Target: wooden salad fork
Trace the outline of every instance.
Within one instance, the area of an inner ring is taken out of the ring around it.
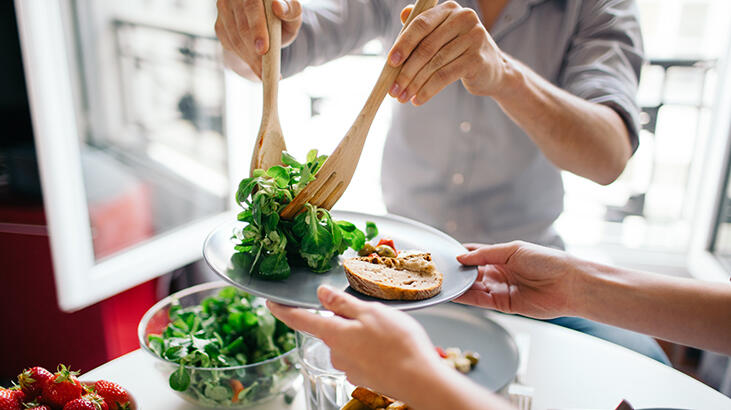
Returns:
[[[264,0],[265,11],[269,38],[269,48],[267,52],[262,58],[262,73],[263,99],[262,118],[251,161],[251,174],[256,169],[267,169],[272,166],[280,164],[282,152],[286,150],[285,143],[279,120],[278,109],[278,87],[280,76],[281,54],[281,20],[272,13],[272,0]]]
[[[351,180],[359,160],[369,129],[376,114],[389,89],[398,75],[403,65],[395,68],[390,66],[387,61],[363,108],[349,130],[318,172],[315,180],[311,182],[280,212],[280,216],[286,219],[291,219],[299,212],[306,202],[329,210],[342,195],[349,184]],[[408,18],[404,24],[401,33],[408,26],[415,17],[424,11],[435,6],[438,0],[418,0]]]

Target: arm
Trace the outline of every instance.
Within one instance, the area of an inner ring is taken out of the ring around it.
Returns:
[[[731,283],[709,283],[695,280],[658,275],[611,267],[574,258],[563,252],[521,242],[513,242],[506,244],[483,246],[469,245],[472,251],[457,258],[463,264],[480,265],[478,281],[457,301],[464,303],[540,318],[564,316],[578,316],[645,333],[664,339],[731,355]]]
[[[318,290],[318,296],[324,307],[334,313],[335,317],[323,317],[304,310],[288,307],[271,302],[266,302],[272,313],[290,327],[307,332],[320,339],[331,348],[331,363],[337,369],[344,371],[352,384],[366,387],[407,403],[412,408],[427,410],[432,409],[474,409],[478,408],[505,409],[510,407],[504,400],[475,384],[463,375],[441,363],[434,347],[422,327],[412,318],[406,314],[378,303],[366,303],[342,292],[322,285]]]
[[[604,185],[611,183],[622,173],[632,153],[631,139],[627,127],[618,113],[608,106],[587,101],[557,87],[542,78],[528,67],[505,55],[506,67],[506,74],[502,89],[494,97],[506,114],[527,133],[546,156],[555,166]]]
[[[642,57],[638,23],[631,1],[621,1],[609,6],[600,1],[586,1],[582,9],[581,24],[566,56],[560,82],[561,89],[542,78],[528,67],[502,52],[495,43],[473,10],[463,8],[453,2],[446,2],[420,15],[400,37],[389,54],[389,61],[394,66],[403,65],[401,73],[394,83],[390,93],[401,102],[409,101],[420,106],[450,83],[460,80],[469,92],[476,95],[493,97],[510,117],[524,130],[554,165],[603,184],[611,183],[623,170],[636,142],[638,109],[634,99]],[[409,14],[408,8],[402,16]]]
[[[298,72],[311,65],[321,64],[356,50],[370,40],[392,31],[398,23],[397,12],[407,1],[377,0],[322,0],[309,2],[304,9],[297,0],[275,0],[272,4],[272,12],[282,20],[282,70],[285,77]],[[255,79],[261,74],[261,56],[267,52],[269,45],[262,0],[217,0],[218,16],[215,27],[217,35],[224,49],[224,65],[246,78]]]

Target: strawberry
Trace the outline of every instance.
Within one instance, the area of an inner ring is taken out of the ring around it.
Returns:
[[[95,393],[90,393],[81,397],[68,402],[64,405],[63,410],[109,410],[109,408],[105,401],[102,397]]]
[[[24,404],[24,409],[27,410],[52,410],[50,406],[41,404],[37,402],[28,402]]]
[[[43,385],[54,375],[42,367],[37,366],[24,370],[18,377],[18,381],[22,391],[26,394],[27,399],[32,400],[42,393]]]
[[[0,410],[22,410],[21,402],[18,398],[16,391],[11,390],[7,389],[0,389]]]
[[[119,385],[115,383],[103,380],[99,380],[94,385],[96,393],[105,399],[104,400],[109,406],[110,410],[114,410],[127,408],[130,399],[127,391]]]
[[[81,384],[75,377],[79,373],[75,371],[69,371],[65,365],[61,364],[57,367],[57,372],[46,383],[43,387],[42,395],[42,399],[45,404],[49,404],[53,407],[62,407],[67,403],[81,397],[83,393],[83,388]]]

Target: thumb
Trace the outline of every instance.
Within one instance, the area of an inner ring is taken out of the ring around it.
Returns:
[[[400,17],[402,24],[405,23],[414,7],[413,5],[410,5],[406,7],[401,11]]]
[[[477,265],[500,264],[506,264],[517,251],[520,247],[520,242],[511,242],[509,243],[490,245],[485,245],[462,255],[457,256],[457,260],[464,265],[468,265],[473,266]]]
[[[299,1],[295,0],[277,0],[272,2],[272,10],[274,14],[284,22],[289,22],[298,20],[301,16],[302,12],[302,7]]]
[[[323,306],[323,307],[337,315],[346,318],[352,319],[356,318],[368,308],[368,305],[364,302],[350,295],[326,285],[321,285],[317,291],[317,295]]]

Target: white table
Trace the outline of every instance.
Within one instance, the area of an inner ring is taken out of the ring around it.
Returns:
[[[731,409],[731,399],[680,372],[620,346],[571,330],[539,321],[494,313],[486,313],[489,317],[501,324],[512,334],[524,334],[530,336],[530,349],[524,383],[534,388],[533,410],[579,408],[612,409],[623,399],[627,399],[635,408],[650,407],[662,407],[708,409]],[[117,382],[130,389],[142,410],[160,409],[188,410],[197,408],[184,401],[169,389],[167,382],[153,367],[153,359],[145,352],[137,350],[107,363],[85,374],[82,379],[86,380],[107,379]],[[262,410],[289,408],[281,398],[256,408]],[[300,392],[290,408],[294,410],[305,409],[304,395]]]

